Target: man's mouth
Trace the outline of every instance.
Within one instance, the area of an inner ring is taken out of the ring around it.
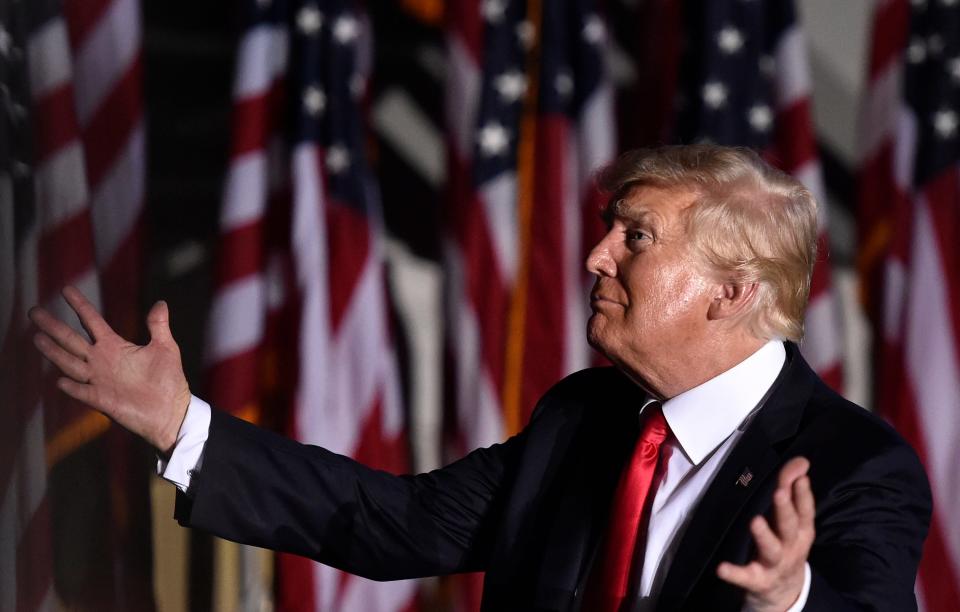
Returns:
[[[596,293],[592,293],[590,297],[591,308],[595,309],[606,306],[621,306],[620,303],[604,296]]]

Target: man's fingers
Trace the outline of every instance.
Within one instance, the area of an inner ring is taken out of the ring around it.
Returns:
[[[42,308],[32,308],[28,314],[32,322],[43,332],[55,342],[75,356],[82,359],[86,359],[90,348],[90,343],[71,327],[54,317]]]
[[[791,493],[791,489],[778,488],[774,494],[774,507],[776,531],[780,539],[787,542],[793,541],[796,537],[799,523],[797,513]]]
[[[807,473],[810,466],[809,460],[803,457],[794,457],[784,465],[779,474],[778,481],[778,488],[790,488],[793,482]]]
[[[66,375],[79,382],[88,382],[90,377],[88,363],[70,353],[54,341],[46,333],[40,332],[34,336],[34,344],[40,352]]]
[[[813,527],[815,516],[815,501],[812,492],[809,477],[803,476],[795,482],[793,488],[793,496],[799,522],[801,527]]]
[[[70,306],[77,314],[82,324],[95,342],[109,336],[114,334],[113,330],[106,322],[95,308],[78,289],[72,286],[67,286],[63,289],[62,294]]]
[[[169,310],[166,302],[161,300],[155,303],[148,313],[147,320],[147,325],[152,341],[165,342],[173,339],[169,326]]]
[[[720,563],[717,568],[717,575],[720,579],[739,587],[749,592],[759,591],[763,586],[763,574],[765,571],[759,563],[755,561],[744,566],[740,566],[727,562]]]
[[[779,563],[783,555],[783,547],[781,541],[772,530],[764,517],[756,516],[751,523],[750,529],[756,543],[759,559],[764,566],[772,566]]]
[[[96,397],[96,393],[91,385],[80,383],[66,377],[60,377],[57,381],[57,387],[69,396],[87,405],[102,411],[102,407],[95,402]]]

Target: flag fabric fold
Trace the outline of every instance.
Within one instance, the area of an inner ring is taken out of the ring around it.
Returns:
[[[695,2],[684,3],[683,36],[687,40],[686,51],[680,60],[679,99],[674,137],[680,142],[706,141],[729,146],[746,146],[758,150],[772,164],[799,179],[817,199],[819,222],[818,255],[815,264],[801,350],[815,371],[836,390],[843,391],[841,324],[838,299],[832,287],[828,227],[828,207],[817,150],[812,117],[811,86],[805,37],[792,1],[774,0],[746,3],[735,0],[723,0],[705,5]]]
[[[347,0],[250,2],[245,2],[234,87],[233,141],[221,217],[221,237],[207,345],[210,396],[215,406],[382,469],[401,473],[409,467],[405,415],[389,317],[384,266],[384,233],[378,191],[366,157],[366,94],[371,56],[369,22],[358,4]],[[417,582],[374,583],[292,555],[278,555],[276,605],[279,610],[407,610],[416,602]],[[241,604],[252,609],[260,604],[248,598]]]
[[[139,5],[133,0],[106,0],[91,2],[42,0],[38,2],[5,4],[0,15],[0,65],[4,87],[2,96],[5,156],[0,185],[4,238],[4,276],[2,394],[12,402],[14,418],[5,435],[0,508],[4,537],[0,552],[0,609],[43,610],[55,605],[94,610],[153,609],[153,597],[148,480],[149,460],[144,448],[110,426],[106,418],[67,398],[55,388],[56,371],[33,350],[26,309],[39,303],[80,330],[79,322],[59,296],[61,286],[75,284],[105,313],[108,322],[124,336],[136,339],[145,176],[144,127],[141,97],[141,38]]]
[[[925,3],[890,0],[879,3],[874,14],[868,85],[862,111],[861,141],[863,145],[859,178],[860,270],[865,306],[874,323],[876,355],[876,407],[913,445],[927,468],[934,500],[933,516],[916,586],[921,609],[936,612],[960,608],[960,529],[950,512],[960,498],[955,474],[960,427],[960,255],[957,232],[960,227],[960,86],[960,8],[951,2]]]

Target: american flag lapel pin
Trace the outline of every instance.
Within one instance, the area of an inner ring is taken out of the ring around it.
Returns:
[[[736,482],[735,485],[742,486],[745,488],[747,488],[753,477],[752,471],[748,467],[743,469]]]

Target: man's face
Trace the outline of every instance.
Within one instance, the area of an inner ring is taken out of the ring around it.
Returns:
[[[612,203],[607,213],[608,231],[587,257],[587,269],[598,277],[591,294],[592,315],[588,324],[588,342],[656,394],[661,390],[660,384],[685,365],[677,362],[685,350],[700,345],[707,336],[707,316],[710,303],[719,292],[720,284],[708,276],[706,268],[693,253],[682,213],[697,197],[693,191],[682,188],[662,188],[641,185],[631,188],[618,203]]]

